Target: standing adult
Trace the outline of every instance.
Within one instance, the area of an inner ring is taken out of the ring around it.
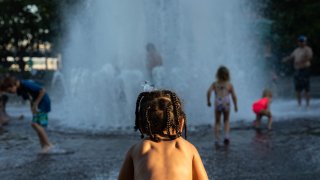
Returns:
[[[297,99],[299,107],[301,106],[301,95],[302,91],[304,91],[306,100],[306,106],[309,107],[310,103],[310,93],[309,95],[310,87],[310,70],[311,62],[313,55],[312,49],[307,45],[307,37],[303,35],[302,35],[298,37],[298,47],[288,56],[284,58],[283,58],[282,62],[286,62],[290,60],[293,60],[295,72],[294,75],[294,82]]]
[[[146,47],[147,52],[147,56],[146,61],[147,59],[146,65],[148,78],[150,78],[151,82],[153,81],[153,77],[152,73],[154,68],[162,65],[163,64],[161,55],[157,52],[155,45],[152,43],[148,43]]]

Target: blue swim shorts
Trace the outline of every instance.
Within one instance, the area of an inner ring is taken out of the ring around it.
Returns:
[[[48,113],[44,112],[37,112],[37,113],[33,115],[33,117],[32,122],[35,123],[36,123],[42,126],[43,127],[47,127],[48,123]]]

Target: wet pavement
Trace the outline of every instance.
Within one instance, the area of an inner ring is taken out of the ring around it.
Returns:
[[[297,119],[285,120],[274,122],[273,131],[262,130],[259,134],[247,124],[235,125],[231,133],[231,144],[228,146],[214,147],[212,128],[209,126],[192,127],[188,135],[188,140],[192,142],[198,149],[210,179],[222,180],[243,179],[263,180],[278,179],[319,179],[320,173],[320,119],[313,118],[305,119]],[[128,132],[112,132],[104,134],[74,133],[64,133],[56,131],[49,131],[50,140],[61,147],[74,152],[66,155],[38,155],[39,148],[38,139],[26,120],[21,121],[13,120],[10,125],[0,130],[0,180],[25,179],[57,179],[61,180],[66,179],[116,179],[125,154],[131,145],[139,140],[139,134],[135,133],[128,129]]]

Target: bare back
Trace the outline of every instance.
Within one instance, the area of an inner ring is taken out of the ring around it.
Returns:
[[[236,113],[238,109],[237,104],[237,99],[236,94],[234,90],[233,85],[229,82],[214,82],[209,88],[207,92],[207,98],[208,106],[211,106],[211,102],[210,102],[212,90],[213,91],[215,92],[215,109],[219,111],[229,111],[230,100],[229,99],[229,95],[231,95],[234,105]]]
[[[158,66],[161,66],[162,64],[162,59],[159,53],[157,52],[151,52],[153,53],[148,53],[147,58],[147,68],[152,70],[154,68]]]
[[[135,145],[130,149],[127,155],[126,160],[119,175],[119,179],[146,179],[151,180],[160,179],[158,180],[167,179],[183,180],[194,179],[208,179],[207,175],[197,150],[192,144],[180,137],[174,140],[170,140],[166,141],[156,142],[146,139]],[[126,166],[126,162],[132,163],[133,173],[133,177],[121,176],[128,172],[126,172],[130,166]]]

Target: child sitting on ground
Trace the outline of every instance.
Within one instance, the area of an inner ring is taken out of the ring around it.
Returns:
[[[196,148],[190,143],[181,137],[184,128],[186,137],[186,119],[185,114],[182,109],[182,105],[180,100],[175,93],[167,90],[154,90],[156,91],[143,92],[138,96],[136,104],[136,112],[135,129],[140,131],[143,139],[142,141],[132,146],[128,152],[119,174],[118,180],[139,179],[208,179],[207,175],[200,156]],[[146,139],[143,135],[147,135]]]
[[[270,90],[266,89],[263,92],[262,98],[257,101],[253,103],[252,107],[253,111],[256,115],[256,120],[254,121],[254,125],[256,129],[260,129],[261,120],[263,116],[269,117],[268,118],[268,130],[271,130],[272,128],[272,115],[270,110],[270,106],[272,99],[272,93]]]
[[[219,145],[220,143],[220,120],[222,115],[223,115],[224,125],[224,131],[225,135],[224,142],[225,145],[228,145],[230,141],[229,138],[230,124],[229,126],[230,106],[230,94],[231,94],[234,106],[234,108],[236,112],[238,111],[236,94],[234,90],[233,86],[230,82],[230,76],[229,71],[226,67],[222,66],[217,70],[216,76],[217,80],[217,81],[213,82],[211,86],[209,88],[207,92],[207,103],[210,108],[211,104],[211,101],[210,103],[211,96],[211,92],[214,91],[215,93],[215,122],[214,129],[215,141],[215,145]]]

